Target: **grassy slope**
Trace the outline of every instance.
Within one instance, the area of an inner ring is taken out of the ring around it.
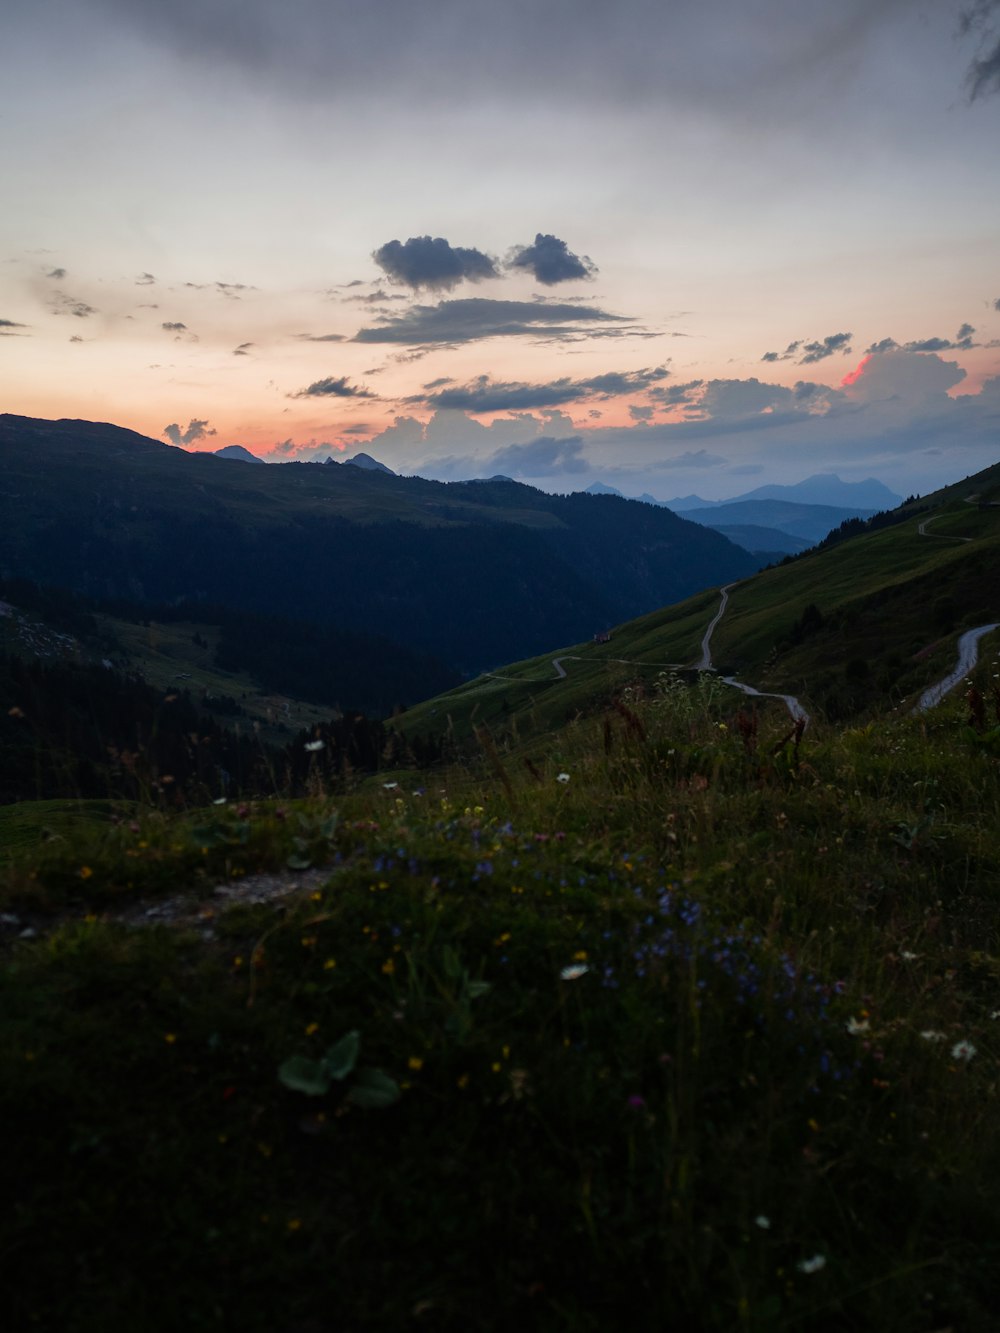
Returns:
[[[330,717],[331,708],[264,691],[249,674],[225,672],[212,663],[219,634],[219,627],[197,622],[180,622],[140,624],[107,615],[95,616],[101,640],[88,645],[70,636],[59,634],[33,616],[0,616],[0,651],[49,659],[97,661],[107,657],[125,672],[138,674],[152,686],[165,692],[187,690],[197,702],[204,695],[233,697],[247,713],[247,718],[220,718],[228,726],[240,726],[245,730],[257,723],[261,737],[270,744],[283,745],[301,728],[309,727]],[[193,641],[197,633],[207,646],[203,647]]]
[[[432,774],[425,790],[376,782],[340,801],[336,828],[326,800],[286,810],[266,802],[169,819],[152,811],[11,866],[2,880],[4,905],[34,920],[43,937],[15,943],[0,970],[4,1212],[0,1245],[15,1326],[85,1331],[201,1329],[530,1328],[604,1331],[629,1310],[630,1327],[729,1330],[992,1330],[1000,1249],[1000,1134],[991,1108],[998,1069],[1000,773],[994,736],[966,732],[959,706],[839,733],[817,724],[796,756],[766,719],[756,738],[730,727],[730,697],[711,683],[634,705],[639,727],[617,718],[609,742],[594,719],[549,734],[532,773],[510,768],[505,786],[470,767]],[[111,918],[136,898],[278,863],[291,851],[331,863],[328,886],[290,906],[206,910],[198,932],[123,929]],[[314,1062],[353,1029],[361,1049],[316,1096],[283,1087],[277,1070],[291,1056]],[[70,901],[77,918],[48,935],[45,914]],[[365,1108],[374,1085],[392,1105]]]
[[[973,480],[920,503],[931,506],[898,526],[863,535],[765,571],[736,585],[712,641],[713,663],[762,688],[800,693],[808,704],[810,685],[855,658],[864,659],[874,676],[892,684],[897,696],[912,694],[946,673],[955,660],[955,643],[959,629],[1000,618],[996,590],[1000,569],[1000,509],[980,510],[966,501]],[[403,732],[439,730],[449,716],[458,735],[480,721],[529,734],[605,701],[628,678],[650,680],[660,663],[697,663],[702,636],[719,605],[717,593],[705,593],[616,628],[610,645],[585,644],[555,651],[552,655],[497,670],[497,675],[528,683],[513,685],[483,679],[413,708],[398,721]],[[827,623],[823,630],[794,647],[785,643],[808,604],[818,606]],[[568,680],[557,681],[550,660],[561,653],[582,655],[584,662],[567,662]],[[935,605],[951,601],[951,623],[933,619]],[[999,467],[982,474],[976,492],[987,495]],[[616,657],[650,666],[629,667],[614,663]],[[929,520],[926,537],[918,534],[918,523]]]

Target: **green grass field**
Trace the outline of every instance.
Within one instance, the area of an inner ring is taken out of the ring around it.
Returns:
[[[353,791],[290,805],[274,799],[187,813],[78,811],[88,825],[13,858],[0,873],[3,911],[16,916],[0,969],[4,1212],[0,1236],[11,1327],[86,1330],[579,1329],[630,1327],[771,1330],[994,1330],[1000,1255],[1000,1139],[993,1107],[1000,1068],[1000,699],[988,660],[977,675],[985,710],[978,730],[957,698],[922,719],[895,716],[845,730],[816,723],[796,746],[779,709],[752,715],[713,679],[625,697],[606,718],[582,718],[515,751],[490,751],[455,768],[369,777]],[[326,865],[326,880],[294,899],[224,910],[209,892],[216,881],[282,867]],[[198,929],[126,926],[121,917],[186,887],[201,907]],[[50,825],[65,809],[34,812]],[[6,828],[32,817],[15,807]]]

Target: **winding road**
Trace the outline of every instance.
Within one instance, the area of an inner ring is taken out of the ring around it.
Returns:
[[[784,703],[794,722],[808,725],[810,718],[808,713],[795,696],[762,691],[739,681],[733,676],[721,677],[724,683],[752,697],[780,699]],[[719,608],[707,629],[701,644],[701,656],[696,669],[704,671],[714,671],[711,656],[711,639],[727,608],[729,589],[737,585],[734,582],[721,587],[721,600]]]
[[[949,675],[926,690],[912,711],[915,714],[927,711],[938,704],[977,664],[979,639],[1000,627],[999,622],[968,630],[961,635],[958,642],[959,657],[957,665]]]
[[[979,639],[1000,627],[1000,621],[966,631],[958,641],[959,660],[956,666],[948,676],[926,690],[912,711],[916,713],[924,712],[937,705],[977,664]],[[751,697],[779,699],[784,703],[793,721],[807,726],[811,717],[796,696],[759,690],[738,680],[733,676],[719,677],[726,684]],[[722,585],[720,604],[701,641],[701,655],[693,670],[714,671],[711,653],[712,638],[728,607],[729,591],[738,581]],[[550,660],[557,680],[568,677],[563,662],[592,660],[578,655],[563,654]],[[917,530],[920,536],[970,543],[974,539],[926,532],[927,526],[942,515],[937,515],[919,522]],[[487,672],[487,678],[511,684],[542,683],[552,677],[509,677]],[[678,670],[686,669],[684,664],[640,662],[628,659],[608,658],[603,660],[625,665],[650,666]],[[977,497],[969,497],[967,502],[974,503]]]

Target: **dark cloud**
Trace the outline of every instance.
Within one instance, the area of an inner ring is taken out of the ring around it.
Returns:
[[[849,333],[837,333],[826,337],[820,341],[807,342],[802,345],[803,354],[799,360],[798,364],[811,364],[825,359],[837,353],[847,354],[851,352],[850,342],[853,335]]]
[[[970,102],[982,96],[1000,92],[1000,30],[997,25],[1000,20],[1000,0],[975,0],[962,13],[960,22],[964,33],[974,32],[978,37],[980,54],[972,60],[967,72],[967,84]]]
[[[378,396],[361,387],[349,384],[346,377],[329,377],[313,383],[306,388],[288,396],[294,398],[318,397],[359,398],[371,399]]]
[[[756,111],[788,98],[796,106],[827,104],[865,63],[872,42],[906,4],[906,0],[784,0],[779,4],[726,4],[709,10],[715,21],[704,21],[705,7],[694,0],[621,0],[613,5],[595,0],[506,0],[438,0],[426,5],[407,0],[287,0],[280,8],[270,0],[90,0],[116,16],[118,30],[139,29],[145,38],[175,53],[193,72],[208,71],[217,78],[231,68],[266,97],[275,86],[304,98],[338,98],[359,91],[370,94],[373,108],[388,105],[411,117],[417,107],[455,107],[455,118],[469,118],[470,108],[502,97],[527,108],[610,108],[720,105],[747,124]],[[485,136],[471,167],[488,162],[494,144]],[[427,162],[449,151],[442,141],[427,145]],[[549,122],[540,116],[536,137],[544,142]],[[762,22],[772,31],[771,40],[760,40]]]
[[[245,356],[249,355],[249,350],[255,345],[251,342],[245,342],[234,349],[233,355],[238,356]]]
[[[802,340],[796,340],[786,346],[783,352],[770,351],[764,354],[760,359],[764,362],[768,362],[772,363],[792,359],[797,353],[802,344]]]
[[[187,289],[200,290],[212,289],[231,299],[240,299],[238,293],[250,290],[257,290],[254,286],[240,283],[229,283],[218,281],[207,283],[198,283],[187,281],[182,284]]]
[[[578,256],[568,250],[567,243],[553,235],[537,233],[533,245],[515,247],[507,261],[507,267],[515,270],[522,269],[530,271],[537,281],[545,285],[553,285],[566,281],[587,279],[597,272],[597,268],[587,256]]]
[[[354,337],[355,342],[415,345],[465,343],[491,337],[526,336],[564,339],[599,336],[600,332],[620,337],[627,331],[620,327],[628,323],[625,319],[597,308],[564,303],[546,303],[467,298],[440,302],[437,306],[416,305],[399,315],[381,317],[378,327],[362,328]],[[595,325],[615,326],[613,330],[590,327]]]
[[[416,290],[449,291],[465,280],[475,282],[500,276],[494,259],[477,249],[452,246],[445,238],[427,236],[411,237],[404,242],[393,239],[373,252],[373,260],[393,280]]]
[[[397,294],[391,294],[379,287],[372,293],[341,298],[346,303],[357,303],[369,305],[376,305],[388,302],[399,302],[408,300],[408,296]]]
[[[669,407],[678,406],[692,406],[697,400],[696,393],[704,387],[704,380],[697,379],[692,381],[667,387],[657,387],[650,390],[649,397]]]
[[[177,423],[170,424],[163,428],[162,434],[166,436],[174,445],[184,447],[204,438],[216,435],[216,430],[210,428],[207,420],[202,421],[191,419],[186,430],[182,431]]]
[[[421,386],[426,392],[455,382],[451,377],[439,377]]]
[[[878,354],[898,349],[899,345],[893,338],[888,337],[871,344],[865,351],[865,355]]]
[[[46,274],[46,278],[58,280],[64,279],[67,275],[67,271],[61,267],[56,267]]]
[[[839,352],[846,354],[851,353],[850,341],[853,335],[849,333],[839,333],[825,337],[821,340],[807,341],[800,339],[789,343],[783,352],[769,351],[760,358],[763,362],[774,363],[798,358],[798,364],[811,364],[825,359]]]
[[[50,309],[57,314],[67,313],[79,318],[86,318],[97,313],[96,309],[83,301],[72,297],[62,292],[57,292],[50,302]]]
[[[971,324],[963,323],[958,330],[954,338],[933,337],[921,340],[911,341],[904,345],[904,350],[908,351],[933,353],[950,350],[969,350],[978,345],[972,340],[976,330]]]
[[[938,337],[932,337],[927,339],[911,341],[904,345],[904,350],[919,352],[937,352],[950,349],[953,345],[950,339]]]
[[[323,335],[315,335],[302,333],[294,336],[300,340],[314,342],[337,342],[344,341],[344,335],[334,333]]]
[[[993,309],[1000,312],[1000,297],[993,301]]]
[[[27,325],[4,318],[0,320],[0,336],[6,336],[10,337],[25,336],[12,331],[27,328]]]
[[[155,277],[150,273],[144,272],[135,279],[135,285],[151,285],[155,283]]]
[[[654,414],[655,408],[648,406],[642,406],[630,405],[628,410],[630,416],[634,421],[639,422],[649,421]],[[600,413],[595,412],[590,415],[600,416]]]
[[[187,326],[183,322],[165,321],[160,325],[164,331],[173,332],[183,332],[187,331]]]
[[[83,343],[84,339],[78,335],[73,335],[69,339],[70,343]]]
[[[630,372],[612,372],[588,378],[575,380],[565,377],[546,383],[536,384],[494,381],[486,374],[463,386],[445,388],[423,399],[427,405],[439,409],[456,409],[475,413],[528,410],[534,408],[555,406],[590,397],[604,399],[645,391],[670,374],[664,366]]]

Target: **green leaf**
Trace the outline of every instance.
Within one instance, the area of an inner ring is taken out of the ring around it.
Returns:
[[[332,1078],[323,1061],[313,1060],[303,1056],[293,1056],[282,1063],[278,1071],[279,1080],[288,1088],[311,1095],[324,1095],[329,1089]]]
[[[468,982],[468,994],[471,999],[478,998],[488,993],[492,988],[491,983],[481,980],[476,980]]]
[[[364,1068],[359,1071],[355,1082],[350,1089],[347,1098],[348,1102],[356,1106],[367,1109],[383,1109],[393,1104],[400,1099],[400,1089],[396,1081],[378,1069]]]
[[[327,1050],[322,1061],[323,1066],[332,1079],[341,1080],[347,1077],[355,1068],[360,1048],[360,1033],[356,1030],[351,1030]]]
[[[447,944],[442,950],[442,965],[445,976],[451,979],[457,979],[461,977],[464,970],[457,952]]]

